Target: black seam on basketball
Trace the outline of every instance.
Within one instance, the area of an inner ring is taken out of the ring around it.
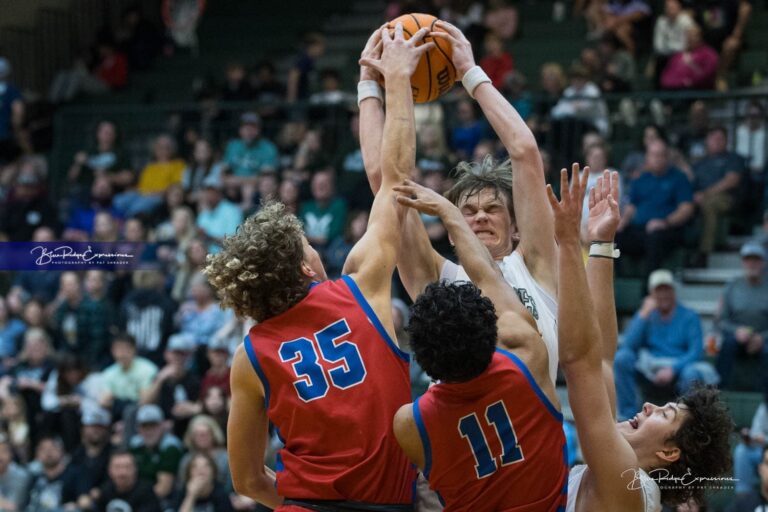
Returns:
[[[431,101],[433,96],[432,85],[432,78],[431,59],[428,50],[424,55],[426,56],[426,60],[428,68],[428,82],[427,97],[426,101]],[[413,14],[409,14],[413,19],[419,29],[422,28],[417,18]],[[422,44],[426,44],[425,40]]]
[[[453,63],[451,58],[449,58],[447,54],[441,47],[439,43],[439,38],[431,37],[435,44],[435,47],[442,53],[445,59],[453,69],[454,81],[457,75],[457,71]],[[437,20],[437,19],[432,22],[432,27]]]

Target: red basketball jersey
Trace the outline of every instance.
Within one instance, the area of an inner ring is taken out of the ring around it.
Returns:
[[[497,349],[488,368],[478,377],[468,382],[456,384],[441,383],[432,387],[413,404],[413,411],[425,451],[425,476],[444,501],[446,512],[470,511],[477,512],[503,511],[508,512],[556,512],[565,509],[567,498],[567,482],[568,472],[562,416],[541,391],[524,363],[511,352]]]
[[[264,386],[268,417],[276,427],[285,447],[279,451],[277,467],[277,491],[282,496],[293,499],[354,501],[381,504],[412,504],[415,470],[399,447],[393,432],[393,417],[401,406],[410,402],[409,356],[397,347],[352,279],[345,275],[341,280],[314,284],[305,298],[289,310],[253,327],[245,341],[246,351]]]

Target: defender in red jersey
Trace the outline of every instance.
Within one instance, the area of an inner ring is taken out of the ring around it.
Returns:
[[[414,355],[427,374],[440,381],[415,402],[401,407],[394,419],[395,435],[406,454],[422,470],[430,485],[441,496],[447,512],[464,511],[557,512],[564,509],[567,499],[567,476],[566,445],[554,387],[549,377],[547,348],[542,342],[533,319],[505,280],[487,249],[466,223],[457,207],[435,192],[413,183],[396,187],[400,203],[441,218],[455,244],[459,259],[474,283],[432,283],[415,301],[409,328]]]
[[[391,310],[391,281],[400,245],[400,227],[405,210],[396,203],[393,187],[409,175],[415,160],[415,130],[410,78],[422,54],[435,43],[420,44],[428,29],[421,30],[405,41],[400,23],[392,36],[384,29],[370,38],[361,63],[376,69],[385,76],[388,118],[383,131],[381,166],[382,187],[373,204],[367,231],[348,256],[342,281],[315,283],[326,278],[320,259],[304,237],[299,221],[279,204],[265,205],[259,213],[245,221],[233,237],[226,238],[221,252],[212,257],[206,271],[226,307],[232,307],[238,315],[251,317],[259,321],[235,355],[231,374],[232,402],[228,425],[228,452],[235,490],[279,511],[318,510],[411,510],[415,471],[397,445],[390,418],[410,397],[407,356],[396,347]],[[285,442],[275,474],[262,465],[270,419]],[[381,101],[373,97],[362,102]]]

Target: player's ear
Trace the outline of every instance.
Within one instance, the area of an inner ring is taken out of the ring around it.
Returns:
[[[303,260],[301,265],[302,271],[303,274],[311,279],[313,279],[318,275],[305,260]]]
[[[680,458],[681,454],[681,450],[677,447],[670,445],[666,445],[664,449],[656,452],[656,456],[663,461],[669,464],[676,462]]]

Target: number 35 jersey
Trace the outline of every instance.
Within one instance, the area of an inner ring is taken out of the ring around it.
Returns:
[[[445,512],[502,512],[564,512],[567,500],[567,482],[568,472],[565,441],[561,415],[542,392],[523,362],[512,353],[497,348],[489,366],[480,376],[463,383],[441,383],[432,387],[413,404],[413,412],[424,449],[425,461],[424,475],[445,503]]]
[[[393,432],[393,417],[401,406],[410,402],[409,356],[393,342],[352,278],[344,276],[339,280],[313,284],[307,296],[290,310],[254,326],[245,340],[246,351],[255,370],[264,385],[267,414],[285,445],[277,456],[277,491],[282,496],[295,499],[342,500],[384,504],[411,504],[416,473],[399,447]]]

